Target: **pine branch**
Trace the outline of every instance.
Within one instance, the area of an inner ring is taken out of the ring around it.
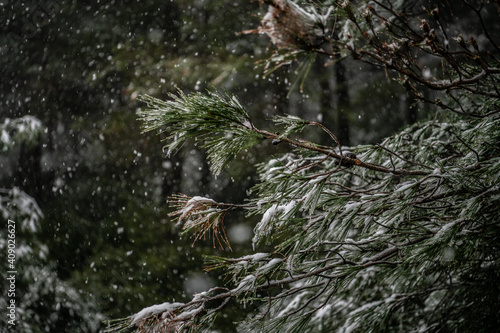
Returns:
[[[328,19],[328,15],[302,10],[287,0],[268,0],[272,5],[257,32],[266,33],[281,51],[272,56],[273,65],[289,63],[296,54],[315,52],[336,56],[338,52],[378,66],[389,76],[392,70],[399,73],[402,83],[421,100],[450,111],[434,120],[419,122],[384,140],[381,144],[355,147],[354,153],[344,152],[335,135],[321,124],[294,117],[275,117],[273,121],[284,129],[279,133],[272,133],[255,127],[244,109],[234,96],[216,93],[171,96],[167,103],[145,96],[150,110],[140,114],[147,129],[168,133],[168,152],[178,150],[187,139],[194,139],[207,149],[214,172],[219,173],[238,152],[266,139],[289,145],[297,149],[258,165],[261,182],[252,189],[255,196],[248,205],[231,205],[200,197],[174,196],[175,215],[186,230],[194,231],[195,240],[208,234],[216,243],[229,245],[222,226],[224,217],[229,210],[240,208],[261,218],[254,230],[253,245],[264,243],[273,247],[272,253],[255,253],[232,259],[213,257],[207,270],[224,269],[231,286],[194,295],[191,302],[161,305],[146,309],[122,322],[120,328],[134,327],[145,332],[164,329],[193,331],[210,327],[216,314],[233,299],[242,302],[262,301],[261,313],[240,326],[241,331],[276,332],[371,330],[384,332],[392,329],[460,331],[468,312],[498,307],[498,294],[490,291],[498,280],[499,262],[498,234],[500,155],[500,120],[497,116],[499,64],[494,55],[482,52],[474,38],[457,40],[461,50],[448,50],[449,31],[439,20],[439,10],[423,10],[430,16],[414,22],[404,12],[406,2],[376,1],[359,4],[348,1],[335,1],[337,19],[334,23],[340,30],[337,40],[317,29],[318,17]],[[309,124],[329,133],[334,143],[331,147],[316,144],[296,137]],[[415,54],[442,59],[443,74],[425,73]],[[449,90],[434,101],[426,99],[423,88],[436,91]],[[331,50],[320,49],[316,41],[330,43]]]
[[[165,146],[169,154],[178,150],[189,139],[194,139],[202,142],[202,147],[206,148],[211,165],[211,170],[217,175],[240,151],[253,146],[262,140],[262,136],[252,130],[253,126],[247,113],[236,98],[219,92],[210,92],[206,95],[199,93],[186,95],[179,91],[178,95],[170,94],[169,96],[172,100],[164,101],[148,96],[141,96],[139,99],[147,103],[148,109],[138,112],[139,118],[144,121],[143,132],[157,130],[161,133],[166,132],[169,136],[164,140],[169,143]]]
[[[217,175],[228,165],[240,151],[251,147],[265,139],[269,139],[287,143],[293,146],[320,153],[338,160],[344,165],[354,165],[371,170],[398,175],[428,175],[428,171],[399,169],[395,170],[371,163],[364,162],[358,159],[336,153],[332,150],[321,147],[301,139],[290,139],[287,135],[301,131],[306,125],[320,125],[315,122],[308,122],[296,117],[275,117],[274,122],[286,125],[284,134],[277,134],[256,128],[245,110],[235,96],[217,93],[185,95],[179,91],[179,96],[171,94],[169,95],[173,100],[165,102],[150,96],[142,96],[141,100],[147,103],[148,109],[137,113],[144,122],[144,132],[156,130],[160,133],[168,132],[167,141],[168,153],[174,152],[180,148],[187,139],[194,139],[205,142],[201,146],[207,149],[212,171]],[[328,134],[333,135],[328,129]],[[326,129],[323,125],[319,126]]]
[[[254,131],[263,135],[267,139],[278,140],[289,144],[293,146],[303,148],[307,150],[314,151],[336,159],[347,165],[354,165],[371,170],[398,175],[428,175],[430,172],[419,170],[413,170],[399,169],[395,170],[379,165],[362,161],[356,158],[352,158],[335,153],[334,151],[325,149],[305,140],[296,140],[284,137],[278,133],[273,133],[255,128],[253,128]]]
[[[206,292],[194,295],[193,299],[187,303],[165,303],[147,308],[136,314],[119,321],[105,332],[117,332],[118,329],[123,330],[137,326],[139,332],[155,332],[155,330],[168,328],[178,330],[198,327],[198,320],[200,316],[208,316],[202,312],[215,313],[227,305],[231,299],[240,298],[251,291],[260,291],[289,285],[297,281],[305,280],[311,277],[322,277],[328,280],[343,279],[349,276],[353,270],[358,273],[360,269],[376,265],[383,265],[388,264],[382,260],[391,257],[402,247],[422,240],[423,239],[392,247],[374,256],[355,264],[340,260],[324,267],[314,269],[310,272],[275,280],[268,280],[261,284],[255,284],[255,276],[249,274],[239,282],[238,286],[230,290],[226,288],[213,288]],[[287,297],[305,288],[303,287],[292,287],[286,292],[274,297],[274,299]],[[347,271],[339,270],[334,274],[326,276],[326,272],[337,269],[346,265],[352,267]],[[261,261],[263,256],[256,256],[243,259],[249,261]],[[209,308],[208,305],[220,300],[216,308]],[[307,288],[325,287],[324,282]]]

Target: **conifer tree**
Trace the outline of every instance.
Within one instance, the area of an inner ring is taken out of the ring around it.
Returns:
[[[15,186],[11,188],[0,187],[0,219],[2,223],[0,234],[0,251],[5,259],[0,274],[3,293],[0,299],[0,306],[6,310],[0,324],[0,332],[35,332],[64,331],[95,332],[104,318],[99,312],[95,300],[85,299],[75,287],[59,278],[53,261],[49,260],[49,248],[40,240],[42,212],[37,202],[20,187]],[[33,116],[27,115],[20,118],[6,118],[0,125],[0,151],[4,154],[10,153],[23,145],[28,147],[38,145],[45,128],[40,120]]]
[[[255,304],[259,308],[238,326],[240,332],[332,332],[493,331],[500,326],[500,246],[500,186],[500,90],[500,48],[493,29],[499,17],[499,4],[463,0],[432,7],[425,1],[325,1],[323,5],[300,4],[289,0],[266,0],[260,28],[244,32],[266,34],[276,47],[265,68],[269,71],[298,59],[324,55],[336,60],[365,62],[384,72],[388,79],[399,81],[430,116],[373,145],[345,147],[329,129],[318,123],[291,116],[276,116],[271,121],[282,129],[279,133],[257,127],[237,97],[221,91],[187,94],[180,91],[164,101],[148,96],[141,97],[148,107],[138,113],[146,132],[155,131],[165,134],[167,151],[172,154],[188,140],[194,140],[206,150],[212,171],[217,174],[245,149],[258,144],[287,144],[294,150],[257,165],[260,180],[245,203],[229,204],[202,197],[174,196],[171,201],[177,209],[172,215],[183,229],[197,239],[206,235],[222,245],[229,245],[224,231],[225,217],[230,210],[244,210],[248,216],[260,216],[253,237],[254,250],[263,245],[273,250],[267,252],[249,251],[248,255],[237,258],[209,257],[207,269],[220,271],[227,276],[226,284],[195,295],[187,303],[167,302],[149,307],[129,317],[111,323],[109,331],[130,330],[140,332],[197,332],[208,330],[223,308],[234,302]],[[301,136],[305,127],[313,127],[330,135],[331,145],[316,144]],[[309,62],[302,62],[303,74],[307,74]],[[456,17],[475,24],[461,24]]]

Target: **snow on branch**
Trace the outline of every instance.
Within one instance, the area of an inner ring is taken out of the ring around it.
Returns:
[[[418,87],[439,91],[463,89],[485,96],[499,98],[500,94],[497,89],[500,66],[496,55],[500,49],[496,41],[488,33],[488,29],[484,30],[486,39],[481,36],[470,35],[468,39],[457,33],[453,25],[443,23],[439,10],[453,11],[450,5],[421,7],[428,15],[417,15],[412,4],[401,1],[379,1],[355,3],[351,1],[335,1],[322,5],[300,5],[290,0],[267,0],[268,9],[257,29],[247,30],[242,33],[252,33],[265,34],[278,49],[266,62],[266,71],[271,72],[280,67],[296,61],[299,54],[305,55],[309,59],[314,59],[313,54],[323,54],[332,59],[331,64],[350,56],[355,59],[383,69],[388,78],[394,74],[398,75],[397,81],[419,100],[449,108],[453,103],[445,103],[441,100],[428,101]],[[430,70],[429,63],[436,59],[446,65],[446,71]],[[481,19],[486,10],[483,5],[479,10],[466,1],[461,1],[462,5],[471,7]]]
[[[437,113],[434,119],[420,121],[385,139],[382,143],[351,148],[343,147],[332,132],[322,125],[290,116],[272,119],[284,130],[280,133],[257,129],[236,97],[218,93],[170,95],[171,100],[164,102],[147,96],[143,98],[150,108],[139,113],[145,124],[145,131],[156,130],[167,133],[169,152],[179,149],[187,139],[196,139],[207,149],[213,170],[217,173],[240,151],[266,139],[276,144],[288,144],[296,150],[268,160],[258,166],[260,181],[252,190],[254,196],[247,205],[224,204],[205,197],[174,196],[171,201],[177,210],[172,214],[183,228],[194,232],[195,241],[206,235],[219,243],[229,246],[223,227],[224,218],[231,209],[242,208],[260,219],[255,228],[254,246],[262,245],[270,249],[233,258],[211,257],[208,270],[223,269],[229,278],[228,286],[197,294],[188,303],[166,303],[146,309],[120,323],[121,327],[135,328],[140,332],[209,329],[216,314],[232,300],[262,304],[260,311],[239,326],[241,332],[385,330],[390,322],[414,331],[438,328],[444,331],[460,331],[464,321],[452,319],[466,316],[478,306],[486,308],[499,303],[491,288],[498,280],[498,245],[500,122],[498,115],[498,61],[492,53],[484,52],[474,38],[457,40],[458,46],[449,44],[447,28],[441,25],[438,10],[425,10],[431,18],[405,14],[405,1],[335,1],[334,24],[341,31],[329,39],[320,28],[327,25],[327,15],[304,9],[292,1],[268,0],[269,8],[257,32],[267,34],[278,48],[320,53],[333,57],[348,55],[381,68],[388,77],[397,71],[401,83],[420,100],[452,112]],[[330,135],[333,144],[324,146],[296,137],[307,125],[316,126]],[[425,57],[439,59],[439,71],[429,72],[419,61]],[[423,88],[434,90],[443,100],[426,100]],[[330,42],[331,50],[315,48],[318,37]]]
[[[194,234],[194,239],[193,243],[207,235],[213,240],[214,248],[216,241],[223,249],[223,244],[231,248],[225,232],[224,223],[224,218],[227,212],[236,208],[236,206],[225,204],[219,204],[208,198],[197,196],[191,198],[181,194],[170,197],[170,201],[177,210],[169,215],[178,218],[177,226],[182,224],[184,232],[192,231]]]
[[[169,94],[172,100],[163,101],[150,96],[140,96],[141,100],[147,103],[148,108],[138,112],[139,117],[144,121],[143,132],[155,130],[169,135],[165,138],[168,153],[174,152],[182,147],[187,139],[194,139],[198,142],[202,141],[202,147],[207,149],[211,170],[217,175],[231,162],[238,153],[255,145],[265,139],[273,140],[273,142],[284,142],[293,146],[320,153],[324,155],[341,161],[341,165],[348,166],[354,165],[381,172],[405,175],[425,175],[430,172],[419,170],[391,169],[384,166],[362,161],[349,154],[342,155],[340,143],[330,130],[318,123],[305,121],[296,117],[276,117],[272,120],[279,125],[285,125],[285,134],[270,132],[256,128],[245,110],[235,96],[213,92],[207,94],[195,93],[188,96],[179,91],[179,95]],[[340,150],[338,154],[329,147],[320,146],[301,139],[292,139],[287,136],[300,131],[307,125],[314,125],[319,126],[329,134],[336,142]]]
[[[173,303],[166,302],[161,304],[154,305],[143,309],[137,313],[123,319],[120,319],[110,322],[105,332],[120,332],[129,329],[133,329],[137,332],[144,333],[167,332],[196,332],[199,324],[206,324],[206,321],[213,321],[218,310],[227,304],[231,298],[231,292],[226,288],[215,287],[205,292],[195,294],[190,302],[186,303],[181,303],[177,302]],[[221,299],[221,303],[211,309],[208,305],[208,302],[213,302]],[[202,313],[204,313],[204,317],[200,318]]]

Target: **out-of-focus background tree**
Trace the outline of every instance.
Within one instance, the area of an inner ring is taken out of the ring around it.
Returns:
[[[361,71],[340,64],[324,67],[329,60],[318,58],[308,74],[316,80],[305,80],[302,89],[291,89],[297,78],[296,66],[282,68],[266,76],[258,65],[273,49],[267,39],[236,33],[258,26],[258,4],[250,1],[195,0],[171,1],[68,1],[5,1],[0,4],[1,21],[0,44],[0,121],[3,125],[0,164],[0,178],[2,219],[33,220],[37,227],[18,231],[18,243],[42,255],[24,256],[17,269],[28,271],[44,267],[47,273],[25,275],[18,287],[19,322],[24,322],[26,331],[96,331],[103,319],[122,317],[164,300],[186,300],[195,292],[215,284],[218,276],[198,273],[202,254],[223,252],[208,239],[191,248],[189,236],[182,237],[169,218],[168,196],[181,192],[188,195],[205,195],[218,201],[241,202],[247,191],[256,181],[252,165],[264,157],[281,151],[287,147],[264,145],[243,155],[217,178],[210,174],[202,151],[193,142],[175,156],[163,155],[161,138],[141,134],[141,125],[136,119],[137,95],[145,93],[161,98],[176,90],[195,91],[215,87],[237,94],[251,113],[262,115],[254,118],[263,120],[277,114],[296,114],[307,119],[323,122],[338,134],[343,145],[374,142],[420,116],[400,87],[368,69]],[[236,214],[227,218],[228,235],[235,253],[250,246],[251,226]],[[26,116],[31,116],[36,128],[11,126]],[[29,319],[30,312],[51,319],[38,326],[35,318]],[[6,223],[2,223],[0,234],[5,239]],[[43,281],[37,287],[27,288],[36,281]],[[41,299],[37,302],[21,302],[29,299]],[[18,133],[34,133],[23,138]],[[33,205],[21,206],[27,200]]]

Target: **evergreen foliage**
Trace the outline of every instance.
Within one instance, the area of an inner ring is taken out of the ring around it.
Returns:
[[[240,151],[253,146],[262,139],[262,135],[251,130],[253,126],[249,121],[249,116],[236,98],[220,93],[211,93],[207,95],[199,93],[187,97],[180,91],[180,96],[170,95],[174,100],[165,102],[146,95],[142,100],[148,103],[150,109],[139,113],[144,122],[144,131],[159,130],[159,132],[168,131],[168,137],[164,140],[170,143],[166,146],[168,154],[178,150],[187,139],[194,138],[205,141],[202,147],[207,149],[208,157],[211,162],[211,170],[217,175]]]
[[[147,308],[125,319],[114,322],[109,331],[133,329],[138,332],[181,331],[207,331],[224,306],[231,302],[252,303],[260,308],[239,325],[240,332],[333,332],[494,331],[500,324],[499,255],[500,215],[500,93],[497,88],[500,78],[499,48],[484,23],[499,15],[492,6],[474,10],[486,36],[480,46],[472,35],[466,43],[459,34],[455,43],[450,41],[449,28],[440,15],[445,9],[456,12],[471,5],[461,0],[457,6],[429,9],[424,13],[414,12],[401,1],[327,1],[328,25],[341,31],[335,38],[323,33],[284,45],[277,35],[269,36],[278,42],[279,52],[289,53],[297,50],[334,56],[338,54],[379,67],[391,78],[399,82],[434,115],[430,118],[407,127],[377,144],[344,148],[334,135],[320,124],[291,116],[273,118],[274,125],[282,128],[279,133],[257,128],[236,97],[220,93],[171,95],[167,102],[144,96],[149,109],[139,112],[147,130],[166,131],[168,152],[177,150],[187,139],[199,140],[207,150],[212,169],[217,174],[239,153],[253,145],[271,143],[292,146],[294,150],[257,165],[260,180],[246,202],[239,205],[216,202],[210,198],[178,196],[172,198],[178,209],[174,214],[186,230],[194,230],[196,240],[208,232],[222,244],[226,242],[222,222],[225,212],[234,209],[244,210],[248,216],[260,216],[254,230],[253,253],[237,258],[210,257],[208,269],[217,269],[227,276],[227,285],[196,294],[188,303],[164,303]],[[299,137],[305,126],[314,126],[330,135],[332,146],[315,144]],[[287,14],[286,0],[271,0],[269,12]],[[299,36],[311,36],[310,25],[294,22],[293,33],[302,27],[308,28]],[[287,33],[286,26],[277,26],[272,33]],[[319,15],[317,10],[308,10],[307,6],[299,12]],[[294,20],[301,20],[294,7],[290,7]],[[323,38],[328,47],[318,47],[318,38]],[[281,64],[276,52],[271,61]],[[268,19],[265,31],[255,31],[270,34]],[[264,253],[255,249],[270,249]]]
[[[9,331],[13,329],[17,332],[34,333],[38,332],[61,331],[95,332],[99,329],[100,323],[104,318],[99,312],[95,299],[88,297],[83,298],[79,291],[71,284],[59,278],[55,269],[55,264],[50,260],[48,246],[41,241],[41,221],[43,214],[38,204],[33,198],[18,187],[11,188],[0,188],[0,217],[3,227],[0,233],[0,251],[5,259],[0,273],[1,285],[5,293],[0,299],[0,307],[7,310],[11,300],[15,300],[15,326],[7,321],[14,319],[5,315],[0,323],[0,331]],[[44,129],[40,120],[32,116],[25,116],[21,118],[11,119],[7,118],[0,126],[0,149],[5,153],[22,145],[33,146],[37,144],[38,140]],[[15,271],[15,288],[10,289],[10,282],[8,278],[12,276]],[[12,233],[7,233],[7,225],[12,226]],[[15,237],[7,237],[11,234]]]

